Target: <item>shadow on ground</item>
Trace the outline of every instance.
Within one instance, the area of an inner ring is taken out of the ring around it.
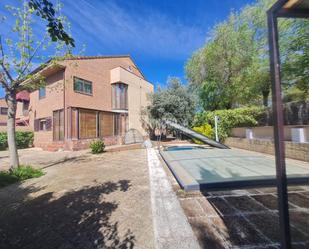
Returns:
[[[111,216],[118,206],[116,202],[107,202],[105,197],[113,192],[118,191],[126,192],[130,187],[130,182],[127,180],[121,180],[117,182],[106,182],[100,185],[85,187],[79,190],[66,193],[60,197],[54,196],[52,192],[46,193],[31,200],[25,200],[29,197],[29,193],[35,191],[34,189],[22,190],[23,198],[23,203],[11,203],[0,211],[0,248],[45,249],[51,248],[64,249],[83,249],[92,248],[117,249],[134,248],[135,236],[128,228],[126,232],[119,233],[118,221],[111,221]]]

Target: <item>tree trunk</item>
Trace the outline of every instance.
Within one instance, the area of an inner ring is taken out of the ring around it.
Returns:
[[[268,99],[270,91],[268,90],[269,91],[264,91],[262,92],[263,98],[263,105],[266,107],[268,107]]]
[[[10,170],[11,170],[18,167],[19,165],[19,160],[16,143],[15,133],[15,129],[16,109],[16,92],[11,92],[6,94],[6,100],[8,108],[7,132],[7,133],[10,162]]]

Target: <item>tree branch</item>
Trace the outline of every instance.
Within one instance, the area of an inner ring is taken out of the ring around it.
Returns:
[[[1,56],[2,58],[1,63],[0,63],[3,70],[8,78],[11,82],[12,84],[14,81],[14,80],[10,73],[6,67],[4,63],[4,52],[2,40],[2,36],[0,34],[0,46]],[[8,84],[7,87],[9,87]]]
[[[32,60],[40,47],[41,47],[47,36],[47,34],[45,34],[42,40],[35,49],[33,53],[29,58],[28,61],[25,66],[23,70],[22,68],[21,74],[20,72],[17,79],[20,80],[20,79],[23,75],[24,73],[27,69]]]

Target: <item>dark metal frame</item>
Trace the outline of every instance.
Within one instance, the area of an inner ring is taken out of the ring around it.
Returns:
[[[281,88],[280,59],[278,36],[278,18],[309,18],[309,11],[298,9],[283,9],[283,7],[289,0],[278,0],[269,10],[267,13],[268,19],[268,32],[270,61],[270,65],[272,85],[272,99],[274,118],[274,131],[276,164],[277,186],[278,198],[279,220],[281,244],[282,249],[290,249],[291,247],[290,225],[288,201],[286,169],[285,160],[284,133],[283,104],[282,106]]]

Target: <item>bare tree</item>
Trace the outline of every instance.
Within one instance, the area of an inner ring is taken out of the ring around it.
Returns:
[[[0,32],[0,83],[5,92],[5,97],[8,108],[7,133],[8,137],[8,143],[10,159],[10,170],[19,166],[19,160],[15,137],[15,129],[16,109],[17,105],[16,98],[16,94],[23,89],[37,87],[42,83],[42,78],[30,73],[32,68],[33,61],[42,59],[42,53],[47,47],[53,43],[58,44],[57,49],[61,48],[64,54],[75,46],[73,38],[65,31],[65,27],[66,18],[58,14],[61,7],[59,3],[54,6],[49,0],[22,0],[19,7],[13,6],[5,6],[8,12],[15,20],[10,29]],[[0,23],[6,22],[6,16],[0,16]],[[26,80],[33,83],[26,86],[22,83]],[[42,23],[46,25],[46,29],[42,28]],[[40,26],[40,30],[36,29]]]

